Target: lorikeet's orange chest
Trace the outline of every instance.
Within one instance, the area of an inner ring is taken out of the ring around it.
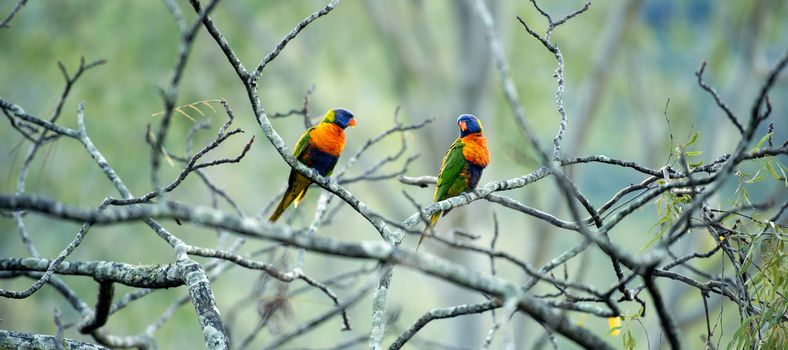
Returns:
[[[464,158],[469,162],[483,168],[489,164],[489,153],[487,147],[486,139],[484,135],[480,133],[476,133],[465,136],[461,139],[464,144],[463,151]]]
[[[337,125],[332,123],[320,123],[310,134],[310,143],[322,152],[338,157],[343,150],[345,143],[345,134],[343,129]]]

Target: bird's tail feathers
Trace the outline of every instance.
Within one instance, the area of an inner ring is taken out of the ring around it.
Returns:
[[[299,181],[295,180],[288,188],[285,193],[280,202],[270,217],[268,222],[275,222],[288,207],[291,203],[295,202],[296,208],[303,199],[309,184],[310,183],[303,184]]]
[[[269,218],[269,222],[276,222],[276,221],[290,204],[293,200],[292,195],[289,193],[287,191],[280,201],[278,205],[272,214]]]
[[[432,215],[429,224],[425,226],[425,228],[418,242],[416,250],[418,251],[423,241],[431,232],[434,229],[435,225],[440,217],[441,213],[437,212]]]
[[[304,198],[306,192],[306,188],[302,189],[295,198],[293,202],[295,208],[297,208],[300,204]]]

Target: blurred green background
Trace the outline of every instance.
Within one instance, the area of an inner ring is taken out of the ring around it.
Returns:
[[[709,61],[706,78],[737,113],[744,117],[773,60],[788,46],[788,7],[783,0],[596,1],[589,11],[559,28],[553,35],[566,60],[566,107],[570,121],[563,150],[570,156],[597,154],[637,161],[654,169],[663,166],[671,148],[665,117],[665,107],[676,142],[684,142],[693,131],[702,132],[697,146],[706,162],[732,150],[738,134],[707,94],[697,86],[694,74],[703,60]],[[539,167],[501,94],[484,35],[471,2],[439,0],[346,1],[305,29],[264,72],[259,91],[268,113],[300,108],[305,91],[315,86],[308,110],[315,117],[336,106],[354,111],[359,125],[348,132],[346,154],[391,125],[395,109],[401,105],[400,118],[410,124],[433,116],[437,121],[408,135],[408,155],[421,155],[406,174],[415,176],[436,174],[441,157],[457,133],[454,121],[459,113],[474,113],[484,121],[492,158],[481,183],[518,176]],[[88,60],[105,59],[109,62],[84,74],[76,86],[58,123],[75,128],[77,103],[85,100],[87,129],[94,142],[136,196],[150,191],[149,149],[144,140],[146,124],[159,122],[152,114],[164,109],[156,88],[168,85],[177,52],[178,36],[173,19],[161,1],[29,1],[7,29],[0,29],[0,96],[43,118],[52,112],[64,83],[56,64],[60,59],[72,73],[83,55]],[[241,83],[213,40],[201,30],[186,69],[177,105],[224,97],[235,110],[238,126],[247,132],[223,144],[211,157],[235,156],[252,134],[259,138],[242,163],[206,170],[238,203],[247,215],[256,215],[285,184],[289,169],[259,131]],[[557,129],[553,56],[522,29],[514,17],[518,15],[541,33],[546,23],[527,1],[489,1],[528,118],[548,146]],[[283,1],[224,0],[212,16],[248,69],[255,66],[298,21],[325,5],[326,1]],[[482,236],[477,243],[487,245],[492,236],[492,211],[496,211],[502,227],[498,246],[538,266],[580,241],[576,234],[543,225],[537,220],[480,200],[453,212],[439,223],[439,231],[459,226]],[[26,191],[93,208],[115,190],[76,141],[65,139],[45,146],[31,166]],[[112,227],[95,227],[69,260],[113,260],[136,264],[172,263],[174,252],[144,224],[129,224]],[[430,308],[483,301],[483,296],[399,267],[395,273],[388,303],[402,312],[386,343]],[[27,300],[0,300],[0,329],[55,334],[52,312],[58,306],[68,322],[78,317],[52,288],[46,287]],[[351,184],[349,189],[375,210],[398,222],[415,211],[400,192],[406,190],[426,206],[433,192],[389,181]],[[421,332],[422,337],[461,348],[478,348],[489,330],[492,318],[486,314],[432,322]],[[700,347],[705,326],[699,294],[676,283],[661,283],[688,348]],[[185,288],[158,291],[113,316],[106,327],[112,334],[129,335],[143,331]],[[598,206],[623,187],[643,177],[624,169],[596,164],[573,167],[579,188]],[[284,348],[328,346],[369,331],[370,303],[368,296],[350,313],[354,332],[341,332],[338,318]],[[4,195],[15,191],[18,171],[30,145],[6,122],[0,130],[0,188]],[[54,257],[73,237],[79,226],[28,214],[24,222],[44,257]],[[160,348],[200,348],[203,340],[192,308],[186,305],[156,335]],[[212,283],[220,310],[226,315],[231,307],[251,293],[261,273],[235,268]],[[637,253],[651,237],[646,233],[657,217],[655,206],[649,204],[613,231],[612,239]],[[595,248],[568,264],[569,274],[604,289],[615,280],[607,258]],[[319,229],[318,234],[344,240],[380,240],[372,227],[344,205],[333,225]],[[529,205],[568,218],[552,180],[505,193]],[[279,322],[284,331],[332,307],[323,294],[313,292],[291,299],[294,315]],[[357,261],[309,254],[303,271],[319,280],[361,266]],[[488,273],[488,258],[451,249],[429,240],[424,250]],[[776,143],[784,141],[788,86],[784,74],[772,92]],[[12,220],[0,216],[0,256],[26,257]],[[166,227],[190,244],[215,247],[216,232],[165,222]],[[195,175],[172,194],[176,200],[210,206],[210,195]],[[521,314],[513,320],[518,349],[528,347],[544,332],[540,326]],[[253,300],[234,317],[232,335],[237,345],[258,323]],[[392,137],[369,151],[348,173],[351,177],[399,147],[399,138]],[[194,122],[175,115],[166,147],[182,155],[185,137]],[[571,313],[570,318],[619,346],[622,340],[609,336],[606,320]],[[309,226],[320,191],[314,187],[292,219],[295,226]],[[290,145],[304,130],[301,118],[276,119],[273,124]],[[90,305],[95,301],[96,284],[88,278],[63,277]],[[749,189],[752,202],[787,193],[781,183],[769,182]],[[213,128],[198,134],[196,147],[212,139],[225,117],[218,104],[216,113],[204,108]],[[714,243],[698,232],[677,248],[677,253],[708,249]],[[557,17],[583,6],[583,1],[550,1],[542,6]],[[727,337],[738,327],[735,308],[726,303],[723,326]],[[528,278],[508,263],[499,263],[499,274],[520,284]],[[651,316],[644,323],[653,349],[659,340],[658,322]],[[0,281],[1,288],[21,290],[33,281],[23,278]],[[736,193],[731,181],[714,203],[723,208]],[[172,179],[181,168],[163,164],[163,179]],[[265,329],[249,347],[258,347],[273,336]],[[645,332],[634,325],[639,348],[647,348]],[[266,247],[270,242],[248,242],[242,253]],[[2,0],[0,15],[8,13],[17,1]],[[698,265],[718,273],[718,258]],[[186,1],[179,1],[189,19],[194,17]],[[88,339],[71,328],[66,337]],[[623,306],[628,313],[638,310],[635,304]],[[284,261],[293,264],[294,249]],[[116,297],[132,289],[119,287]],[[353,293],[339,288],[340,298]],[[559,337],[562,348],[573,345]],[[396,171],[402,162],[384,169]],[[404,245],[416,246],[413,236]]]

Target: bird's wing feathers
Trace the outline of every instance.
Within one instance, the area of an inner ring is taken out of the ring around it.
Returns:
[[[282,211],[292,202],[297,208],[304,196],[311,182],[305,177],[299,173],[295,169],[291,169],[290,175],[288,181],[288,188],[284,198],[288,198],[287,202],[282,209]],[[314,128],[314,126],[303,133],[295,145],[293,155],[300,161],[306,165],[309,166],[305,161],[306,156],[309,152],[311,145],[310,140],[311,136],[310,134]]]
[[[464,143],[458,138],[452,145],[444,157],[437,181],[436,190],[434,198],[435,202],[450,198],[449,190],[460,176],[463,168],[467,164],[463,154]]]
[[[305,132],[299,139],[294,149],[294,156],[301,162],[309,167],[315,168],[315,160],[310,158],[309,152],[313,147],[317,147],[313,143],[312,139],[311,132],[318,127],[312,127]],[[328,167],[327,171],[324,176],[331,176],[335,166],[338,162],[339,156],[334,156],[331,163]]]
[[[302,135],[297,142],[294,149],[293,155],[300,160],[301,158],[306,152],[310,143],[310,138],[311,138],[310,134],[314,129],[316,127],[312,127],[302,134]]]
[[[442,161],[441,168],[438,174],[437,182],[434,197],[434,203],[448,198],[457,195],[456,190],[461,183],[466,182],[462,177],[462,173],[467,164],[463,154],[464,143],[459,137],[451,146],[445,155]],[[436,212],[431,217],[429,224],[426,226],[417,246],[417,251],[432,226],[433,228],[440,217],[442,212]],[[448,211],[442,213],[445,215]]]

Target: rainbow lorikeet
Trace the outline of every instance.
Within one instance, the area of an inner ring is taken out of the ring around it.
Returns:
[[[457,122],[460,133],[443,158],[441,168],[438,175],[436,188],[434,196],[434,202],[438,202],[458,195],[464,192],[469,192],[474,190],[478,184],[484,169],[489,163],[489,154],[485,137],[483,133],[483,126],[478,118],[469,114],[463,114],[458,117]],[[430,224],[426,226],[417,246],[417,250],[430,228],[434,227],[442,212],[436,212],[431,217]],[[442,215],[446,215],[449,211],[444,211]]]
[[[355,116],[349,110],[339,108],[329,110],[319,124],[307,130],[299,139],[295,146],[294,155],[301,163],[316,170],[321,176],[330,176],[343,150],[345,143],[345,137],[344,128],[356,126]],[[268,220],[274,223],[292,202],[296,208],[302,200],[312,182],[292,168],[289,176],[288,187],[279,204]]]

